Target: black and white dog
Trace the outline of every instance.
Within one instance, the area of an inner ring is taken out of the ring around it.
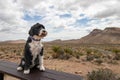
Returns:
[[[20,63],[18,67],[17,68],[18,71],[24,70],[24,74],[29,74],[30,72],[30,68],[36,67],[39,68],[40,71],[44,71],[45,69],[43,65],[43,46],[40,41],[41,41],[41,39],[47,35],[47,31],[46,31],[44,26],[42,24],[36,23],[36,24],[32,26],[29,32],[29,36],[25,45],[24,54],[23,58],[22,58]]]

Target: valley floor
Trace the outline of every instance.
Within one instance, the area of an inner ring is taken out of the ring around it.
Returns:
[[[46,68],[50,69],[64,72],[69,73],[70,73],[74,74],[79,75],[85,78],[88,73],[89,72],[90,72],[99,68],[106,68],[110,69],[115,73],[120,74],[120,61],[119,64],[114,65],[112,64],[102,63],[101,65],[97,65],[91,62],[85,62],[77,60],[72,59],[70,60],[63,60],[55,59],[51,59],[49,60],[44,60],[44,64]],[[8,61],[14,62],[18,64],[20,61],[20,59],[15,59],[17,60],[13,59],[11,59]]]
[[[91,45],[69,44],[55,43],[53,44],[47,43],[45,44],[45,48],[44,63],[45,67],[54,70],[61,71],[63,72],[70,73],[82,76],[83,76],[85,79],[89,71],[90,72],[94,70],[97,70],[99,68],[104,68],[111,69],[114,73],[118,74],[119,77],[120,75],[120,45]],[[0,60],[6,60],[19,64],[21,58],[23,53],[24,45],[26,44],[9,44],[1,43],[0,46]]]

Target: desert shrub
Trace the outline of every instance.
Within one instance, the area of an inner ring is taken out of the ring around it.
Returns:
[[[13,50],[13,53],[16,53],[17,51],[18,50]]]
[[[86,49],[86,54],[87,52],[86,56],[86,60],[89,61],[93,60],[94,58],[92,54],[92,50],[90,49]]]
[[[115,60],[109,60],[108,63],[111,64],[117,64],[119,63]]]
[[[69,54],[65,54],[62,59],[68,60],[69,59],[73,56]]]
[[[120,77],[118,77],[117,80],[120,80]]]
[[[99,59],[103,57],[103,54],[99,52],[98,51],[93,49],[92,51],[92,49],[88,49],[87,51],[86,58],[87,61],[91,61],[95,59],[100,60],[97,62],[102,61]]]
[[[83,56],[85,54],[81,52],[77,52],[76,53],[80,55],[78,56]]]
[[[52,57],[55,58],[62,59],[66,59],[66,60],[72,57],[76,57],[78,60],[80,58],[80,54],[81,56],[82,54],[76,50],[69,47],[63,47],[57,46],[53,46],[52,49],[55,53],[52,54]]]
[[[64,48],[64,52],[67,53],[65,54],[69,56],[70,59],[72,56],[78,59],[80,59],[80,57],[81,53],[74,49],[70,48]]]
[[[115,54],[120,53],[120,50],[118,49],[112,49],[112,52],[117,53]]]
[[[55,52],[59,52],[61,49],[61,47],[59,46],[52,46],[52,50]]]
[[[56,53],[52,54],[52,56],[53,58],[64,59],[67,60],[68,59],[71,58],[71,55],[70,54],[72,54],[70,49],[66,49],[66,52],[65,49],[63,49],[62,47],[59,46],[54,46],[52,48],[53,51]],[[67,52],[67,53],[66,53]]]
[[[87,54],[86,57],[87,62],[88,61],[92,61],[94,58],[95,57],[91,54]]]
[[[54,59],[55,58],[59,58],[63,56],[64,54],[64,53],[63,49],[59,46],[53,46],[52,49],[55,53],[52,55]]]
[[[64,52],[69,54],[72,55],[73,55],[73,50],[70,48],[64,48]]]
[[[96,59],[95,61],[99,66],[102,62],[103,64],[103,60],[101,59]]]
[[[0,51],[3,52],[5,52],[6,49],[1,47]]]
[[[115,55],[113,59],[116,60],[120,60],[120,53],[115,53]]]
[[[90,49],[88,49],[86,50],[87,54],[88,55],[92,53],[92,50]]]
[[[18,56],[22,56],[23,52],[24,51],[17,51],[15,54]]]
[[[98,59],[98,58],[102,58],[103,54],[102,56],[102,53],[94,53],[94,55],[93,53],[94,57]]]
[[[77,52],[76,51],[76,56],[74,56],[78,59],[80,59],[81,53]]]
[[[88,73],[87,75],[87,79],[90,80],[118,80],[116,77],[116,76],[111,70],[107,69],[99,69],[95,71],[94,69],[93,71]]]
[[[75,56],[77,57],[75,58],[80,59],[80,56],[78,55]]]

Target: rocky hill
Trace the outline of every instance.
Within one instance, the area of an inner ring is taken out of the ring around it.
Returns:
[[[105,28],[104,30],[96,29],[94,29],[91,33],[86,36],[81,38],[81,39],[75,41],[81,43],[95,44],[120,44],[120,28],[114,27],[107,27],[109,28]]]
[[[86,36],[85,36],[80,39],[65,40],[58,39],[53,41],[47,42],[48,43],[70,43],[85,44],[120,44],[120,28],[116,27],[106,27],[108,28],[103,29],[105,30],[95,29],[92,31]],[[9,43],[25,43],[26,41],[22,39],[20,40],[14,40],[4,41],[2,42]]]

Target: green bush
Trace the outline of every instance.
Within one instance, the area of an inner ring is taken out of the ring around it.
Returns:
[[[53,59],[54,58],[61,58],[64,54],[64,53],[63,49],[59,46],[54,46],[53,45],[52,50],[56,53],[52,54]]]
[[[52,49],[55,53],[53,54],[52,55],[53,58],[64,59],[66,60],[72,57],[70,54],[72,54],[71,50],[66,48],[66,49],[61,48],[63,47],[57,46],[53,46]],[[67,53],[66,54],[66,52],[67,52]]]
[[[92,53],[92,50],[90,49],[88,49],[86,50],[87,54],[88,55]]]
[[[70,48],[66,48],[65,47],[64,52],[69,54],[72,55],[73,55],[73,50]]]
[[[61,47],[59,46],[52,46],[52,50],[55,52],[59,52],[61,49]]]
[[[120,50],[118,49],[112,49],[112,52],[116,53],[120,53]]]
[[[99,69],[95,71],[94,69],[93,71],[88,73],[87,75],[87,79],[90,80],[118,80],[116,77],[116,76],[111,70],[107,69]]]
[[[99,60],[101,63],[101,60],[100,60],[103,56],[103,54],[98,52],[97,50],[87,50],[86,59],[87,61],[91,61],[95,59]]]

